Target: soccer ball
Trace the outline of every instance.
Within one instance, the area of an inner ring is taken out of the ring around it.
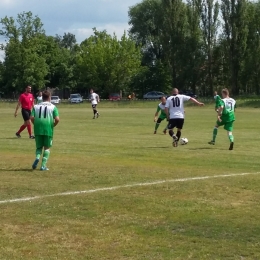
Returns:
[[[181,145],[186,145],[188,143],[188,139],[186,138],[181,138],[180,141]]]

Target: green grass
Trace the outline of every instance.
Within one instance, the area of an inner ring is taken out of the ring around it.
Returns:
[[[260,174],[179,182],[166,182],[158,185],[131,187],[85,194],[48,197],[31,201],[0,204],[1,219],[0,230],[0,259],[148,259],[240,259],[260,259],[260,246],[259,241],[260,227],[259,204],[260,196],[259,192]],[[161,134],[166,121],[160,127],[157,135],[153,135],[154,126],[153,119],[157,102],[122,103],[112,102],[102,102],[99,107],[101,118],[92,121],[92,112],[89,104],[59,106],[61,122],[55,130],[54,144],[48,164],[50,172],[31,171],[31,165],[34,159],[35,145],[24,130],[21,139],[14,138],[14,134],[22,122],[21,116],[13,118],[15,105],[11,103],[0,104],[1,113],[0,132],[0,201],[17,198],[48,195],[62,192],[86,190],[163,180],[238,173],[257,173],[260,167],[259,150],[259,110],[252,108],[238,108],[234,132],[235,140],[235,151],[228,151],[229,144],[226,132],[220,128],[215,146],[208,146],[215,120],[214,109],[210,106],[204,108],[194,107],[187,107],[183,136],[189,139],[188,145],[172,148],[170,136]]]

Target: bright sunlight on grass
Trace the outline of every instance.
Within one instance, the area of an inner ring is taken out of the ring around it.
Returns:
[[[254,108],[238,108],[236,115],[237,119],[234,129],[235,144],[233,152],[228,150],[229,142],[225,131],[220,128],[215,147],[207,144],[211,139],[212,131],[216,118],[213,105],[202,108],[190,106],[186,108],[186,119],[182,135],[190,140],[188,145],[173,148],[170,137],[162,133],[166,121],[162,122],[157,134],[153,134],[154,126],[153,119],[157,102],[105,103],[99,105],[100,118],[93,120],[90,104],[72,105],[64,104],[59,107],[61,121],[55,130],[54,143],[48,164],[50,171],[44,172],[30,170],[35,156],[35,142],[29,139],[25,129],[20,140],[14,136],[22,122],[21,115],[16,120],[13,116],[15,104],[10,103],[0,104],[1,113],[0,132],[0,209],[1,213],[0,236],[0,259],[98,259],[145,259],[149,260],[154,259],[200,259],[260,259],[260,246],[259,242],[260,226],[260,195],[259,191],[260,181],[259,136],[259,110]],[[191,179],[197,177],[231,174],[252,173],[248,175],[221,178]],[[96,190],[101,190],[92,193],[72,194],[64,196],[54,194],[69,192]],[[7,200],[39,196],[36,200],[9,202]],[[142,186],[135,184],[164,181],[164,183]],[[181,182],[168,182],[179,178],[188,178]],[[117,189],[103,189],[117,186],[124,186]]]

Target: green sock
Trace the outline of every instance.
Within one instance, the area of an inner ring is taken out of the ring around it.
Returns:
[[[230,142],[234,142],[234,136],[233,135],[229,135],[229,138]]]
[[[157,131],[157,130],[160,125],[159,123],[156,123],[155,127],[155,131]]]
[[[36,159],[40,159],[42,152],[42,148],[37,148],[36,151]]]
[[[218,128],[214,128],[213,133],[213,140],[211,140],[215,142],[218,131]]]
[[[50,150],[44,150],[42,161],[42,163],[41,167],[46,167],[46,164],[48,160],[50,154]]]

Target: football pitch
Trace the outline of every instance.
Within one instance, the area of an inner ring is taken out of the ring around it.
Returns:
[[[189,144],[176,148],[172,147],[171,138],[161,132],[167,122],[163,121],[156,135],[153,134],[154,128],[153,118],[158,102],[115,103],[101,102],[98,108],[101,116],[94,120],[90,104],[73,105],[65,104],[58,106],[61,121],[55,130],[54,143],[48,163],[49,171],[30,170],[35,157],[35,142],[29,139],[27,131],[22,132],[22,138],[16,139],[15,133],[22,123],[22,116],[13,117],[16,103],[1,103],[0,140],[0,210],[1,214],[0,231],[0,260],[27,259],[111,259],[115,260],[128,259],[184,260],[189,259],[231,259],[246,260],[260,259],[260,196],[259,189],[260,185],[259,132],[260,126],[259,109],[251,108],[237,108],[234,129],[235,144],[233,152],[228,150],[229,143],[226,131],[220,128],[215,146],[208,145],[216,118],[213,105],[204,107],[186,106],[186,118],[182,136],[188,138]]]

